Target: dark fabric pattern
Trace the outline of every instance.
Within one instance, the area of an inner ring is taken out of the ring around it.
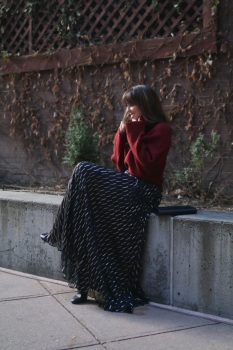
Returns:
[[[96,291],[102,296],[102,305],[105,310],[121,312],[147,302],[140,287],[140,277],[142,257],[145,238],[145,230],[149,214],[158,206],[161,199],[161,193],[157,186],[145,183],[137,178],[126,173],[122,173],[87,162],[81,162],[75,168],[69,182],[67,191],[60,207],[52,230],[48,236],[48,243],[62,251],[62,265],[66,279],[81,292]]]

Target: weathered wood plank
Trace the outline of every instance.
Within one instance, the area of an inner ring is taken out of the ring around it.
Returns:
[[[207,30],[211,28],[214,30],[215,24],[215,20],[212,15],[212,11],[211,6],[212,1],[210,0],[203,0],[203,28]]]
[[[197,34],[189,34],[182,36],[178,36],[174,38],[162,38],[143,40],[133,42],[110,45],[103,45],[92,47],[68,49],[63,49],[51,55],[46,54],[42,55],[14,57],[0,61],[0,75],[15,73],[49,70],[60,68],[65,68],[73,66],[84,66],[110,64],[118,63],[127,60],[134,62],[137,61],[162,59],[175,56],[179,57],[195,55],[205,52],[216,52],[216,40],[215,33],[209,32],[205,32]]]

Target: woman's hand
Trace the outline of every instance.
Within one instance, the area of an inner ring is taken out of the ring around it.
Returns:
[[[127,123],[135,122],[139,122],[143,120],[142,114],[139,108],[135,105],[129,106],[127,106],[125,111],[123,119],[120,124],[119,129],[120,133],[124,133],[125,131],[125,127]]]
[[[130,105],[126,107],[125,118],[126,116],[126,120],[127,118],[126,122],[138,122],[143,120],[143,118],[142,113],[140,109],[137,105]]]
[[[120,124],[119,129],[120,133],[124,133],[126,131],[125,127],[127,123],[131,122],[131,117],[127,110],[126,111]]]
[[[141,117],[136,117],[128,115],[127,117],[123,118],[123,119],[120,124],[119,129],[120,133],[124,133],[126,129],[125,127],[127,123],[135,122],[139,122],[143,120]]]
[[[125,122],[121,121],[119,128],[120,133],[124,133],[125,131]]]
[[[137,117],[136,119],[136,117],[132,117],[131,120],[131,122],[137,122],[142,121],[142,118],[141,117]]]

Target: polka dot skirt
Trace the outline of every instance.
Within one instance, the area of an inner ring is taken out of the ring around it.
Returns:
[[[101,296],[101,306],[106,310],[118,312],[132,311],[134,307],[148,302],[140,286],[140,278],[142,258],[145,239],[145,231],[149,213],[158,206],[161,199],[161,193],[157,186],[145,183],[137,178],[126,173],[122,173],[87,162],[81,162],[75,168],[69,182],[67,191],[60,207],[53,227],[47,238],[49,244],[58,248],[62,253],[62,269],[67,280],[81,292],[95,292]]]

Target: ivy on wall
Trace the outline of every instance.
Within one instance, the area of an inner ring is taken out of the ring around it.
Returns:
[[[6,84],[8,92],[0,103],[0,107],[4,115],[10,116],[10,133],[12,137],[20,136],[29,154],[39,152],[44,158],[57,165],[62,162],[64,151],[64,140],[69,121],[71,111],[73,106],[78,106],[84,110],[89,124],[99,135],[99,145],[101,153],[101,164],[110,165],[109,158],[113,137],[123,112],[121,104],[121,95],[125,89],[136,84],[149,84],[155,87],[161,98],[175,132],[173,143],[173,160],[169,165],[171,174],[178,169],[174,166],[186,167],[189,156],[190,146],[202,131],[207,134],[224,127],[230,132],[225,139],[224,151],[218,153],[220,158],[232,138],[232,133],[229,127],[230,121],[225,112],[230,109],[230,102],[231,94],[218,86],[211,86],[211,82],[217,77],[218,60],[219,56],[208,53],[189,58],[177,58],[175,53],[170,59],[158,61],[152,60],[133,63],[123,57],[120,64],[113,64],[109,66],[96,65],[80,67],[73,67],[46,72],[21,73],[20,75],[2,76],[2,84]],[[223,164],[217,159],[210,167],[214,172],[214,182],[221,178]],[[166,186],[169,190],[176,188],[175,180],[171,176],[166,182]],[[32,13],[36,8],[37,1],[28,1],[27,13]],[[213,1],[212,11],[215,12],[219,1]],[[65,17],[63,25],[67,25]]]
[[[99,136],[99,145],[101,157],[100,162],[105,165],[109,166],[113,137],[123,113],[123,107],[121,103],[121,95],[125,89],[136,84],[149,84],[155,87],[161,98],[174,130],[173,143],[173,149],[168,174],[174,173],[177,169],[177,163],[180,168],[187,167],[189,156],[190,146],[196,139],[200,133],[210,134],[212,130],[225,133],[224,129],[229,133],[223,137],[223,146],[221,143],[218,156],[209,166],[206,173],[213,171],[214,175],[210,179],[207,187],[211,184],[211,189],[215,188],[215,183],[221,178],[223,169],[222,156],[231,150],[230,143],[233,137],[229,112],[231,108],[231,93],[222,87],[212,85],[218,75],[217,69],[218,65],[217,56],[208,54],[192,58],[159,61],[149,61],[138,63],[132,63],[126,60],[120,64],[107,67],[75,67],[52,72],[30,73],[2,77],[2,84],[5,83],[9,93],[5,95],[0,103],[0,108],[5,116],[10,118],[10,133],[12,137],[21,137],[25,147],[29,154],[39,153],[43,158],[56,165],[61,164],[64,154],[65,131],[68,127],[70,115],[73,106],[79,106],[84,110],[89,124]],[[177,188],[177,184],[173,176],[166,176],[166,188],[170,191]],[[219,195],[224,191],[222,183]]]

